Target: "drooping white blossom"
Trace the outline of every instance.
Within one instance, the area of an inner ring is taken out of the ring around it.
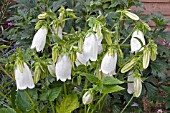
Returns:
[[[97,40],[94,34],[92,33],[91,33],[87,34],[87,35],[84,42],[83,49],[83,54],[86,56],[88,56],[86,57],[92,61],[96,61],[97,60],[98,50],[98,45]]]
[[[76,56],[77,54],[76,64],[77,66],[81,64],[85,65],[87,64],[85,63],[90,64],[89,61],[89,60],[94,61],[98,60],[97,59],[98,51],[98,42],[95,36],[95,34],[91,33],[90,33],[86,35],[83,46],[82,53],[78,53],[77,51]]]
[[[58,81],[59,79],[63,82],[67,81],[65,80],[67,79],[71,79],[71,70],[72,68],[71,61],[67,55],[65,53],[63,56],[59,56],[59,57],[56,64],[56,77]]]
[[[58,28],[58,36],[61,40],[62,38],[62,29],[60,25]]]
[[[127,80],[128,82],[132,82],[130,83],[128,83],[127,92],[130,94],[134,93],[134,76],[133,72],[130,72],[128,77]]]
[[[111,76],[111,75],[115,75],[116,74],[115,70],[116,71],[117,55],[117,52],[114,52],[113,55],[112,55],[108,53],[107,52],[103,59],[101,65],[101,69],[104,74],[107,74]]]
[[[15,78],[17,87],[17,91],[18,89],[23,90],[27,88],[27,87],[31,89],[35,87],[32,76],[33,76],[30,69],[29,68],[25,62],[23,64],[23,72],[21,72],[18,65],[17,66],[15,70]]]
[[[136,78],[134,78],[134,95],[135,97],[139,97],[141,93],[142,89],[142,81],[140,77]]]
[[[133,53],[133,52],[137,52],[139,49],[140,51],[143,50],[143,48],[141,48],[142,46],[139,40],[141,40],[142,43],[143,43],[143,45],[145,45],[145,39],[144,39],[144,35],[143,32],[139,30],[134,31],[133,34],[132,33],[131,44],[130,45],[131,45],[131,52]],[[139,38],[137,39],[137,38]],[[138,39],[140,39],[138,40]],[[136,38],[135,37],[136,37]]]
[[[86,105],[89,104],[93,101],[93,94],[88,91],[86,92],[85,93],[82,98],[83,105],[84,104]]]
[[[37,52],[42,51],[43,51],[46,41],[46,38],[48,30],[46,27],[41,27],[36,33],[34,36],[31,47],[31,49],[36,48],[36,50]]]
[[[77,52],[76,54],[77,58],[75,64],[76,62],[77,67],[78,66],[81,64],[86,65],[86,64],[88,61],[89,60],[87,56],[83,53],[79,53]]]

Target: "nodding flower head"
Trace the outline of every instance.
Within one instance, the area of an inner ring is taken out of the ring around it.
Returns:
[[[31,47],[31,49],[36,48],[36,50],[37,52],[42,51],[43,51],[46,41],[46,37],[48,32],[48,29],[45,27],[41,27],[34,36]]]
[[[137,30],[133,32],[131,40],[131,45],[130,43],[131,47],[131,52],[133,52],[131,53],[136,52],[140,50],[141,52],[144,48],[143,49],[142,45],[145,45],[145,40],[143,32],[139,30]],[[139,42],[139,40],[140,40],[140,41]],[[142,44],[141,45],[141,43],[142,43]],[[141,49],[141,47],[142,47],[142,48]]]
[[[24,61],[23,66],[23,71],[21,72],[20,68],[19,70],[19,65],[17,65],[17,67],[15,69],[15,81],[16,79],[17,91],[18,89],[23,90],[27,88],[27,87],[31,89],[35,87],[32,76],[33,76],[30,69],[29,68],[28,66]]]

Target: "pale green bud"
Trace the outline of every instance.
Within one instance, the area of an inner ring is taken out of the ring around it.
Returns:
[[[88,91],[83,95],[82,100],[83,104],[86,104],[84,105],[89,104],[93,101],[93,94],[89,91]]]
[[[142,89],[142,81],[140,77],[136,78],[134,78],[134,97],[139,97],[141,93]]]

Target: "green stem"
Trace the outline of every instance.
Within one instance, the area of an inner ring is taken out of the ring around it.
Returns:
[[[67,91],[66,84],[64,81],[64,94],[67,95]]]
[[[27,96],[32,105],[34,105],[34,103],[32,99],[26,90],[24,90],[24,92]],[[39,109],[37,107],[36,111],[39,113],[40,113]]]
[[[14,81],[14,78],[9,75],[5,69],[1,66],[0,69],[2,72]]]
[[[132,96],[128,103],[126,105],[120,113],[123,113],[124,111],[130,103],[132,100],[134,96]]]
[[[102,110],[107,98],[106,97],[108,96],[105,96],[103,101],[102,102],[99,112],[100,113],[102,112]]]
[[[106,95],[107,94],[103,94],[101,98],[99,100],[94,107],[94,108],[91,113],[93,113],[96,108],[100,103]]]
[[[88,106],[84,105],[84,113],[88,113],[86,111],[87,107]]]
[[[52,113],[55,113],[54,107],[52,102],[50,100],[50,104],[52,108]]]
[[[136,27],[137,26],[135,26],[132,31],[127,37],[128,38],[124,39],[124,41],[119,45],[123,45],[127,40],[128,39],[129,39],[131,35],[134,31]]]

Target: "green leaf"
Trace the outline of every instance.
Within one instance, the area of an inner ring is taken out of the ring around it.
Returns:
[[[16,111],[14,109],[10,108],[1,108],[0,111],[0,113],[16,113]]]
[[[40,96],[40,100],[44,101],[49,100],[50,101],[54,101],[59,95],[61,91],[61,87],[56,87],[52,89],[50,89],[48,90],[43,92]]]
[[[108,86],[103,86],[102,93],[106,94],[116,92],[123,90],[124,90],[124,88],[120,86],[116,85],[110,85],[112,86],[106,85]]]
[[[170,101],[167,101],[166,104],[166,109],[169,109],[170,107]]]
[[[54,101],[59,95],[61,91],[61,87],[57,87],[52,89],[51,88],[51,92],[49,96],[49,101]]]
[[[9,48],[11,46],[1,45],[0,48],[1,49]]]
[[[16,97],[15,103],[17,108],[22,111],[26,111],[31,109],[31,104],[27,96],[24,92],[25,91],[18,90]]]
[[[91,83],[96,84],[100,83],[100,81],[97,77],[92,74],[87,73],[83,73],[80,75],[86,76],[86,77]]]
[[[63,99],[59,106],[57,108],[57,112],[60,113],[70,113],[79,107],[79,105],[78,96],[75,94],[69,94],[71,95],[66,95]]]
[[[119,79],[109,76],[105,77],[103,78],[105,79],[102,79],[103,84],[106,85],[112,85],[121,84],[125,82],[119,80]]]

